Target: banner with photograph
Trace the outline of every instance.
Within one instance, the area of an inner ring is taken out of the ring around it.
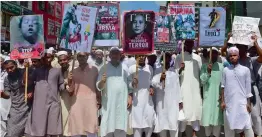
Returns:
[[[97,8],[90,7],[84,6],[79,6],[68,4],[66,4],[65,7],[63,18],[61,31],[60,35],[60,39],[59,43],[61,48],[65,48],[67,49],[85,52],[90,52],[93,41],[94,32],[95,28],[95,21],[97,13]]]
[[[170,16],[164,13],[155,13],[155,20],[154,37],[154,49],[159,50],[168,50],[175,49],[177,44],[176,44],[177,42],[176,41],[172,42],[171,39],[171,34],[170,36],[171,31],[170,20]]]
[[[257,35],[260,39],[261,37],[261,35],[259,30],[258,27],[260,19],[260,18],[247,17],[235,16],[234,15],[234,19],[232,27],[232,33],[233,35],[228,42],[234,44],[241,44],[251,46],[253,46],[253,40],[250,38],[254,35]]]
[[[95,7],[98,9],[98,13],[96,21],[96,28],[94,37],[95,41],[94,42],[94,46],[100,47],[111,46],[119,46],[120,42],[119,40],[120,38],[120,26],[120,15],[119,4],[117,3],[100,3],[95,4],[90,4],[87,6]]]
[[[152,11],[129,11],[131,12],[126,12],[124,15],[124,42],[123,49],[125,53],[132,54],[143,54],[152,53],[154,49],[154,29],[155,17],[155,13]]]
[[[195,8],[193,4],[170,4],[168,8],[168,14],[172,15],[171,16],[171,20],[172,26],[171,24],[172,35],[175,35],[176,39],[176,40],[187,39],[195,39],[195,28],[194,30],[195,24]],[[173,25],[173,29],[172,27]]]
[[[226,29],[226,11],[221,7],[202,7],[204,8],[200,8],[200,12],[199,33],[199,45],[203,47],[218,46],[223,46],[224,44]]]
[[[25,15],[23,16],[13,16],[10,21],[10,34],[11,32],[10,49],[11,52],[10,57],[12,59],[18,59],[35,58],[39,58],[43,56],[45,48],[44,40],[43,25],[43,15]]]

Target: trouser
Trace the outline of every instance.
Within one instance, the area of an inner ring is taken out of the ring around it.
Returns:
[[[240,133],[244,131],[245,137],[254,137],[254,133],[252,128],[248,129],[238,130],[232,130],[229,128],[229,124],[224,110],[224,127],[225,137],[235,137],[235,133]]]
[[[164,130],[160,132],[159,135],[161,137],[167,137],[167,132],[169,131],[170,137],[178,137],[178,132],[173,130],[172,130]]]
[[[252,104],[251,118],[252,120],[253,126],[253,130],[256,135],[262,135],[262,118],[261,120],[262,113],[261,115],[262,110],[262,106],[261,99],[260,99],[258,90],[256,86],[253,86],[254,88],[255,95],[254,95],[256,99],[256,104]]]
[[[221,126],[209,126],[205,127],[205,132],[206,136],[211,136],[212,132],[215,137],[220,137],[220,132]]]
[[[122,130],[116,129],[114,132],[110,133],[109,133],[104,137],[126,137],[126,132]]]
[[[146,136],[144,137],[151,137],[153,130],[153,128],[148,128],[150,127],[146,128],[133,128],[134,136],[135,137],[142,137],[142,134],[144,131]]]
[[[191,124],[194,131],[199,131],[200,129],[200,125],[198,120],[196,121],[191,121]],[[179,126],[180,132],[185,132],[186,128],[188,122],[187,121],[183,122],[185,121],[181,122],[180,121]]]
[[[87,133],[87,135],[76,135],[71,137],[97,137],[97,134],[95,133]]]

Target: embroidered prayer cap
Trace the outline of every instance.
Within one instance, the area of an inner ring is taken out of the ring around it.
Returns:
[[[49,54],[53,54],[53,50],[50,50],[50,47],[49,49],[45,49],[45,53]]]
[[[102,53],[104,52],[100,49],[98,49],[94,52],[96,53],[100,53],[98,52]]]
[[[231,55],[229,54],[236,53],[238,56],[239,54],[239,49],[236,47],[230,47],[228,50],[228,54]]]
[[[56,54],[58,57],[62,55],[68,55],[67,51],[60,51],[57,53]]]

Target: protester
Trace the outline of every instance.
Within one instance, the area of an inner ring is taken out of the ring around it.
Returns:
[[[9,98],[10,99],[4,98],[6,99],[2,98],[2,96],[1,94],[0,101],[1,102],[0,109],[0,136],[3,137],[7,134],[7,124],[6,126],[7,122],[8,116],[11,104],[11,99]],[[0,59],[0,63],[1,65],[0,69],[1,73],[0,82],[0,93],[4,92],[4,80],[7,76],[8,75],[6,71],[4,66],[5,66],[4,62],[5,60],[1,55]]]
[[[185,116],[186,121],[181,122],[180,125],[180,132],[184,132],[182,137],[186,136],[185,133],[187,123],[190,122],[193,128],[193,137],[196,136],[196,131],[200,131],[200,125],[199,121],[201,120],[202,112],[202,103],[200,91],[200,81],[199,79],[200,75],[200,71],[202,64],[200,56],[196,55],[197,54],[192,53],[192,50],[194,45],[194,41],[192,40],[187,40],[185,41],[184,54],[184,60],[183,62],[181,54],[177,56],[175,63],[175,69],[177,69],[179,73],[181,81],[181,91],[183,99],[182,98],[183,105],[183,109]]]
[[[251,91],[253,95],[253,96],[251,99],[251,106],[252,108],[251,115],[253,126],[254,133],[257,135],[262,135],[262,123],[261,118],[262,114],[260,113],[262,109],[260,105],[261,103],[261,97],[259,97],[259,93],[257,85],[258,81],[257,82],[258,76],[258,70],[260,65],[257,63],[260,62],[262,63],[262,50],[259,46],[257,42],[257,36],[253,36],[255,37],[252,37],[254,41],[254,47],[257,51],[258,56],[256,57],[251,58],[247,56],[248,48],[248,46],[246,45],[242,45],[238,44],[236,45],[239,50],[239,64],[240,64],[248,68],[249,68],[251,77]]]
[[[60,95],[60,91],[64,91],[64,79],[62,75],[61,69],[55,68],[52,67],[51,63],[53,59],[53,55],[50,53],[45,53],[45,55],[43,58],[43,67],[40,68],[34,71],[33,77],[27,80],[31,83],[35,83],[34,97],[33,106],[30,112],[26,127],[25,133],[31,136],[35,136],[44,137],[49,135],[52,136],[56,136],[62,134],[62,119],[61,112]]]
[[[98,71],[96,67],[92,65],[87,63],[88,55],[88,53],[84,52],[79,52],[77,55],[77,59],[79,63],[79,67],[74,70],[73,70],[72,74],[69,75],[68,79],[68,83],[70,87],[69,93],[72,95],[72,104],[69,115],[69,129],[68,129],[71,136],[83,135],[87,135],[87,137],[96,137],[96,133],[98,132],[98,127],[97,110],[98,112],[97,103],[97,97],[99,98],[100,94],[96,89],[96,82],[98,74]]]
[[[218,49],[213,47],[212,48],[212,55],[211,62],[208,64],[203,64],[201,70],[200,78],[203,86],[204,95],[203,101],[202,122],[202,126],[206,127],[205,128],[205,132],[206,136],[210,137],[212,133],[215,137],[220,137],[220,129],[223,124],[223,116],[222,112],[220,108],[220,104],[219,100],[221,88],[220,89],[221,78],[222,80],[223,64],[219,62],[218,61]]]
[[[68,130],[68,120],[69,112],[71,108],[71,105],[72,101],[70,96],[69,93],[68,79],[69,71],[72,70],[72,66],[70,65],[69,64],[69,60],[68,53],[65,51],[60,51],[57,53],[58,61],[58,62],[61,67],[62,74],[64,78],[64,83],[65,89],[60,93],[61,99],[62,117],[63,131],[63,135],[66,136],[70,136],[70,132]]]
[[[95,51],[97,52],[95,52],[96,54],[95,65],[99,71],[104,64],[104,55],[102,50],[99,49]]]
[[[42,64],[41,63],[41,59],[31,59],[32,65],[32,66],[34,69],[39,68],[40,68]]]
[[[160,133],[160,137],[167,137],[167,133],[169,130],[170,137],[178,137],[178,127],[179,103],[181,103],[181,92],[179,80],[179,76],[175,70],[170,66],[171,58],[172,55],[169,53],[165,53],[165,60],[166,72],[160,73],[154,76],[152,80],[152,86],[153,86],[155,90],[156,104],[156,116],[155,127],[154,132],[159,133]],[[164,85],[162,84],[165,83]]]
[[[129,78],[128,68],[120,62],[121,52],[117,47],[111,47],[109,56],[111,61],[101,68],[99,74],[97,82],[97,87],[102,93],[102,118],[100,128],[101,136],[112,137],[126,137],[127,127],[127,123],[128,113],[127,108],[131,107],[132,101],[132,96],[128,94],[132,91],[128,89],[128,87],[131,81]]]
[[[136,72],[136,65],[132,65],[129,69],[129,72],[134,81],[132,84],[133,92],[133,104],[131,113],[132,119],[132,126],[134,134],[134,137],[142,137],[142,133],[145,132],[146,136],[147,137],[151,137],[151,135],[153,131],[153,127],[155,116],[154,106],[152,98],[154,91],[153,92],[153,87],[151,86],[151,82],[153,75],[153,71],[152,67],[145,63],[146,56],[140,55],[142,56],[136,56],[139,57],[138,62],[138,72]]]
[[[28,114],[30,110],[31,104],[31,102],[33,98],[33,88],[32,84],[28,84],[27,103],[25,100],[25,84],[24,86],[25,81],[24,77],[25,73],[24,69],[21,69],[17,68],[17,65],[15,61],[11,60],[7,60],[4,64],[6,70],[8,74],[4,81],[4,92],[1,92],[1,98],[5,98],[6,99],[11,98],[11,106],[7,123],[7,137],[19,137],[24,136],[24,133],[26,122],[28,118]]]
[[[225,124],[224,127],[225,133],[225,137],[233,137],[235,136],[235,132],[239,133],[243,131],[244,131],[246,137],[254,137],[254,134],[252,128],[251,119],[250,115],[251,109],[250,97],[252,97],[253,96],[251,92],[251,78],[250,71],[247,67],[243,66],[238,63],[239,55],[239,51],[236,47],[232,47],[230,49],[229,47],[229,52],[230,61],[231,65],[223,70],[222,85],[221,83],[222,91],[222,100],[221,107],[225,110],[224,113],[224,120]]]

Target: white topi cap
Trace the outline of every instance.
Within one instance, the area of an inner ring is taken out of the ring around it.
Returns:
[[[57,56],[66,55],[68,55],[67,51],[58,51],[60,52],[56,53]]]

